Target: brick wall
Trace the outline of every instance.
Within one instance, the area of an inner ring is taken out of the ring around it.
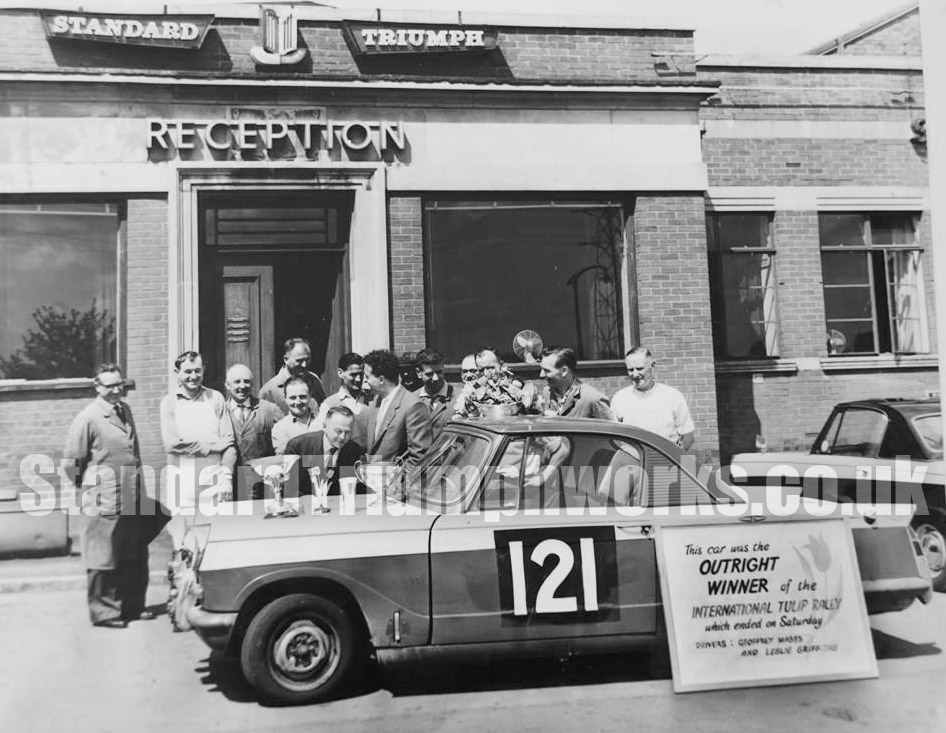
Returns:
[[[0,13],[0,33],[7,42],[0,46],[0,70],[37,71],[80,69],[87,72],[117,70],[148,74],[186,73],[260,77],[351,78],[379,76],[479,77],[518,79],[560,79],[621,82],[654,81],[678,75],[671,72],[681,68],[686,79],[694,77],[692,31],[652,30],[614,30],[499,27],[498,51],[479,54],[438,54],[355,58],[350,51],[340,23],[299,20],[299,47],[311,50],[301,64],[277,70],[258,68],[249,53],[260,42],[257,20],[216,19],[199,50],[184,52],[176,50],[164,51],[132,46],[46,38],[41,19],[36,11],[9,10]],[[668,65],[660,55],[674,55],[674,65]]]
[[[841,52],[846,55],[917,56],[921,56],[921,40],[920,15],[918,7],[910,13],[895,21],[846,44]]]
[[[797,357],[826,355],[827,347],[823,328],[815,328],[811,324],[825,324],[825,316],[817,212],[777,211],[774,220],[774,239],[776,248],[775,267],[777,286],[777,301],[780,355],[784,357]]]
[[[423,349],[426,344],[424,269],[422,222],[422,202],[419,196],[406,197],[390,197],[388,203],[389,249],[389,281],[391,317],[391,347],[398,353]]]
[[[704,199],[702,195],[663,196],[648,195],[637,197],[633,226],[636,253],[640,335],[641,343],[650,349],[658,361],[658,379],[678,388],[686,395],[696,427],[696,444],[694,449],[704,459],[715,457],[718,444],[717,415],[709,293]]]

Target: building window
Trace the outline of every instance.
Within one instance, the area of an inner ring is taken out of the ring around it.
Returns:
[[[492,201],[456,201],[432,200],[425,202],[427,274],[427,342],[441,350],[449,361],[458,362],[464,354],[489,346],[496,348],[507,362],[523,361],[513,342],[521,329],[538,333],[546,346],[572,346],[583,360],[619,359],[624,355],[622,286],[624,214],[620,204],[606,202]]]
[[[917,235],[918,217],[908,214],[820,214],[819,223],[828,351],[829,355],[895,353],[899,354],[926,353],[929,349],[921,256]]]
[[[113,203],[20,203],[0,202],[0,379],[40,380],[45,379],[90,377],[99,362],[117,360],[118,318],[118,268],[124,219],[121,206]]]
[[[707,215],[707,233],[714,349],[717,359],[746,359],[778,356],[778,330],[776,304],[775,253],[771,239],[771,219],[769,214],[729,213]]]

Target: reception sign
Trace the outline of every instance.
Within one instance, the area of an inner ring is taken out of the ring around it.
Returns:
[[[821,521],[763,522],[754,524],[664,527],[657,530],[657,545],[661,587],[669,637],[675,692],[871,677],[877,677],[877,667],[851,532],[842,519]]]

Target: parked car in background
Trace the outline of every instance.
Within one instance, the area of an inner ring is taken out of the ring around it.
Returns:
[[[265,500],[253,503],[250,516],[239,513],[197,521],[184,540],[189,550],[173,581],[188,621],[210,647],[237,655],[244,675],[262,698],[283,703],[319,702],[333,697],[373,657],[382,663],[479,656],[542,656],[630,650],[661,636],[664,630],[654,535],[661,526],[717,524],[721,542],[747,518],[759,527],[800,520],[828,520],[805,513],[773,518],[742,503],[715,472],[702,472],[671,442],[646,431],[602,420],[532,417],[450,422],[422,463],[387,489],[386,500],[360,495],[353,513],[341,512],[338,497],[330,497],[329,513],[312,515],[310,497],[299,497],[299,516],[265,518]],[[869,612],[898,610],[932,595],[928,573],[907,517],[849,517]]]
[[[800,487],[802,495],[846,501],[872,502],[879,504],[915,504],[917,508],[913,522],[937,590],[946,592],[946,478],[944,474],[941,406],[938,399],[868,399],[841,403],[835,406],[808,453],[790,452],[744,453],[733,456],[730,481],[746,488],[754,497],[771,481],[790,487]],[[837,478],[823,476],[825,467]]]

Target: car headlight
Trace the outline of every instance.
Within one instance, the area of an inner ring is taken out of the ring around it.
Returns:
[[[193,559],[190,566],[198,569],[209,540],[211,526],[208,524],[195,524],[188,529],[183,539],[183,548],[187,550],[191,553]]]

